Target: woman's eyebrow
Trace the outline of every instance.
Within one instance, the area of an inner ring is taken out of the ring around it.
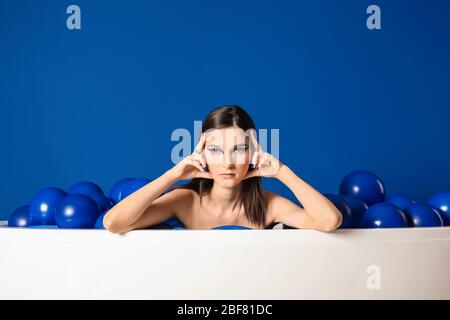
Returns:
[[[238,148],[243,147],[247,148],[248,146],[248,144],[246,143],[240,143],[242,144],[238,144],[234,146],[234,149]]]
[[[235,145],[231,148],[234,149],[241,147],[246,147],[247,149],[248,145],[247,143],[242,143],[240,144]],[[212,147],[213,148],[222,149],[221,147],[213,144],[209,144],[205,146],[208,148]]]
[[[209,144],[205,147],[209,148],[211,147],[215,148],[220,149],[222,148],[218,146],[213,144]]]

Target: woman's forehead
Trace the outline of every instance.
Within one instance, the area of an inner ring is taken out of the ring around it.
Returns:
[[[235,128],[233,127],[231,128],[214,129],[206,131],[206,143],[211,144],[209,143],[220,144],[238,144],[245,143],[249,140],[245,137],[249,135],[244,130],[240,128]]]

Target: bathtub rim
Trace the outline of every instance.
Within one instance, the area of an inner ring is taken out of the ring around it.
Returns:
[[[190,243],[210,241],[217,241],[229,243],[238,242],[255,243],[301,243],[305,242],[316,243],[343,242],[347,243],[352,241],[363,242],[431,241],[450,240],[450,227],[410,228],[368,229],[341,229],[328,233],[311,230],[291,229],[234,230],[176,230],[168,229],[134,230],[122,235],[112,233],[99,229],[48,229],[7,227],[4,221],[0,221],[0,241],[13,237],[16,242],[48,243],[54,241],[58,243],[78,242],[89,243],[94,240],[95,243],[117,241],[121,243],[131,242],[148,243],[175,242]],[[79,241],[81,236],[84,241]]]

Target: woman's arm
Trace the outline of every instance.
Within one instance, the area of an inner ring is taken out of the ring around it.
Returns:
[[[307,183],[300,178],[289,168],[269,153],[264,152],[257,141],[255,132],[250,133],[251,144],[254,151],[252,158],[252,162],[257,170],[249,171],[247,178],[258,176],[276,178],[286,185],[294,194],[304,208],[302,208],[291,201],[279,195],[270,192],[266,192],[268,211],[268,216],[276,222],[281,222],[292,227],[309,229],[313,229],[321,231],[333,231],[339,227],[342,222],[342,215],[334,205],[329,200]]]
[[[159,196],[179,180],[186,180],[194,178],[201,178],[212,179],[211,175],[203,169],[206,165],[203,150],[206,139],[202,133],[202,137],[193,154],[185,158],[174,167],[161,176],[130,195],[118,203],[105,214],[103,221],[105,228],[109,231],[115,233],[122,233],[163,222],[176,214],[177,208],[186,205],[190,198],[189,190],[174,190],[160,197]]]
[[[170,170],[157,179],[149,183],[140,189],[130,195],[118,203],[105,214],[103,221],[105,228],[109,231],[115,233],[123,233],[137,228],[159,223],[168,219],[174,214],[171,205],[172,201],[177,195],[171,192],[157,199],[162,193],[173,185],[178,180]],[[143,215],[145,211],[145,221],[138,221]]]
[[[289,200],[283,197],[273,193],[268,193],[267,197],[268,203],[268,210],[273,213],[274,220],[296,228],[311,229],[328,232],[336,230],[342,222],[342,215],[334,205],[324,196],[314,188],[299,177],[285,165],[281,165],[275,177],[287,186],[294,194],[298,200],[303,205],[303,209]]]

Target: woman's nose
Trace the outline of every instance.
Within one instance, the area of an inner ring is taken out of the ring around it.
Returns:
[[[235,158],[233,154],[234,153],[226,153],[224,156],[224,164],[227,165],[234,165],[235,163]]]

